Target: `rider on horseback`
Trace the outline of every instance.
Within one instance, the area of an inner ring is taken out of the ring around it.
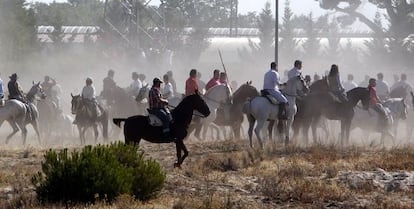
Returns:
[[[279,119],[287,119],[286,105],[288,105],[288,101],[286,97],[279,91],[280,79],[276,63],[272,62],[270,66],[271,69],[267,72],[266,73],[264,77],[264,82],[263,91],[264,91],[274,97],[279,103],[279,114],[278,112]]]
[[[46,98],[49,98],[51,102],[53,102],[56,106],[56,112],[58,113],[60,109],[60,101],[59,96],[54,88],[56,87],[57,83],[54,79],[49,76],[45,75],[44,80],[41,85],[44,91],[44,93],[46,96]]]
[[[108,104],[112,104],[114,99],[114,97],[113,96],[116,88],[116,84],[114,80],[114,72],[111,68],[108,72],[107,77],[106,76],[103,80],[103,89],[101,93],[101,96],[106,100]]]
[[[127,91],[130,95],[135,96],[137,96],[138,95],[140,90],[143,86],[142,87],[142,83],[139,79],[139,76],[137,72],[133,72],[132,74],[132,78],[133,82],[131,83],[129,87],[127,87]]]
[[[348,100],[345,94],[345,90],[340,80],[339,71],[338,65],[334,64],[331,67],[330,71],[327,78],[328,84],[328,86],[330,94],[332,94],[336,101],[341,102],[339,103],[347,102]]]
[[[381,99],[377,96],[376,89],[376,79],[372,78],[368,80],[370,81],[369,82],[368,89],[370,93],[370,107],[373,109],[383,117],[383,122],[386,123],[388,122],[388,116],[382,104],[382,103]],[[379,124],[378,128],[380,129],[382,128],[381,124]]]
[[[16,99],[24,103],[26,103],[27,102],[24,95],[23,91],[21,89],[19,84],[17,80],[18,78],[17,74],[15,73],[9,77],[10,79],[10,81],[8,83],[8,87],[9,97],[7,98],[12,99]]]
[[[168,103],[168,101],[162,97],[160,89],[160,86],[162,82],[159,78],[154,78],[153,81],[153,85],[150,91],[149,92],[149,108],[150,113],[155,115],[162,121],[163,133],[165,140],[169,140],[168,141],[172,140],[170,130],[170,122],[171,116],[169,111],[167,107]]]
[[[17,80],[18,78],[17,74],[15,73],[13,73],[10,77],[9,75],[10,80],[8,83],[8,87],[9,97],[8,95],[9,100],[11,99],[15,99],[20,101],[24,103],[25,104],[27,108],[29,119],[30,121],[32,117],[32,111],[24,94],[20,87],[20,86]]]
[[[97,102],[95,92],[95,88],[93,85],[93,79],[88,77],[86,80],[86,84],[83,89],[82,92],[82,97],[86,103],[86,106],[90,112],[93,119],[95,119],[100,116],[100,109]]]

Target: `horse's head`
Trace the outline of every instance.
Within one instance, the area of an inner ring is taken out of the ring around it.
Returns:
[[[149,90],[148,86],[150,84],[148,84],[144,86],[139,90],[139,91],[138,95],[135,97],[135,101],[139,103],[143,101],[141,100],[144,100],[148,95]]]
[[[239,102],[244,102],[247,100],[245,99],[252,98],[260,95],[258,91],[255,87],[250,84],[252,84],[251,81],[248,82],[240,86],[233,94],[233,103],[236,104],[241,103]]]
[[[38,96],[42,98],[43,100],[46,96],[44,92],[40,83],[41,82],[35,83],[33,80],[32,85],[32,87],[31,88],[27,94],[27,98],[30,100],[34,100],[35,97]]]
[[[188,99],[193,106],[194,110],[195,110],[201,113],[204,117],[208,117],[210,114],[210,110],[208,106],[199,93],[196,92],[196,94],[191,95],[185,98],[186,99]]]
[[[82,106],[82,99],[80,95],[75,95],[71,94],[72,99],[71,102],[71,112],[72,114],[76,114],[78,111]]]
[[[309,86],[309,90],[311,93],[315,93],[328,92],[328,86],[327,77],[323,77],[322,79],[318,80],[317,80],[311,84],[310,88]]]
[[[370,98],[370,94],[368,89],[363,87],[357,87],[347,92],[347,96],[352,106],[354,106],[360,101],[362,102],[363,108],[367,110],[369,108]]]
[[[304,79],[300,76],[296,76],[288,80],[287,84],[287,88],[285,89],[285,93],[292,95],[298,95],[302,97],[306,95],[309,91],[309,88],[306,83]]]

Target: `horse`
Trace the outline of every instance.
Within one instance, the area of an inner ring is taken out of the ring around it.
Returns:
[[[391,128],[395,125],[397,120],[405,120],[407,117],[407,108],[403,98],[393,98],[386,100],[383,104],[384,108],[389,119],[387,124],[383,127],[378,128],[378,124],[377,121],[382,120],[382,116],[375,111],[370,110],[370,111],[363,110],[360,108],[355,108],[355,115],[352,121],[351,129],[358,127],[365,131],[377,132],[381,133],[381,144],[384,144],[384,140],[386,136],[390,136],[394,140],[394,136],[391,132]]]
[[[56,123],[56,119],[57,121],[59,115],[59,111],[57,106],[55,102],[53,102],[50,98],[46,97],[37,101],[36,105],[39,113],[39,123],[43,125],[40,127],[40,131],[43,136],[48,136],[50,135],[52,131],[57,129]]]
[[[312,128],[313,139],[315,143],[317,139],[316,129],[320,119],[323,116],[329,120],[339,120],[341,123],[341,133],[340,137],[341,145],[348,143],[351,125],[352,120],[355,113],[354,108],[360,100],[361,101],[364,109],[368,109],[370,96],[368,89],[361,87],[357,87],[347,92],[348,101],[341,103],[336,102],[328,92],[319,91],[315,90],[303,98],[303,103],[304,101],[302,112],[304,125],[304,129],[305,143],[308,144],[308,132],[310,125]]]
[[[249,123],[249,128],[248,132],[250,144],[250,147],[253,147],[252,138],[253,128],[257,119],[257,124],[254,130],[260,146],[263,150],[263,145],[260,133],[266,121],[274,121],[278,120],[278,106],[271,103],[266,97],[258,96],[244,103],[243,107],[243,111],[247,116]],[[290,126],[293,120],[296,110],[295,99],[298,94],[303,95],[307,92],[308,89],[303,79],[299,76],[289,79],[285,92],[288,93],[287,95],[289,103],[289,107],[287,108],[288,116],[288,121],[285,130],[285,144],[289,143]],[[269,137],[271,140],[272,136],[271,132],[274,122],[268,127],[269,133]],[[280,119],[278,123],[283,123]]]
[[[108,105],[107,108],[109,117],[112,118],[128,117],[129,116],[139,114],[141,113],[138,103],[135,99],[133,95],[130,94],[123,88],[116,86],[113,90],[111,97],[113,98],[113,103]],[[115,129],[111,129],[112,131],[111,135],[114,136],[118,136],[119,134],[119,129],[117,128],[113,128]]]
[[[72,114],[76,116],[77,126],[79,133],[80,140],[82,145],[85,144],[86,139],[85,137],[85,133],[88,128],[92,127],[94,131],[95,141],[96,144],[99,135],[98,128],[98,123],[102,125],[103,131],[103,137],[106,142],[108,138],[108,115],[107,111],[100,107],[102,114],[94,119],[88,112],[86,101],[79,95],[71,95],[72,99],[71,104],[71,110]]]
[[[28,103],[26,104],[16,99],[12,99],[8,100],[2,108],[0,108],[0,127],[4,121],[7,120],[13,129],[13,132],[7,136],[6,141],[6,145],[12,137],[21,129],[23,138],[23,145],[27,144],[26,143],[27,133],[26,125],[31,124],[35,131],[40,145],[41,144],[41,140],[38,125],[38,120],[39,114],[37,109],[35,105],[33,104],[36,96],[40,94],[44,98],[44,94],[40,84],[40,82],[36,83],[32,83],[34,84],[26,95],[26,98]]]
[[[236,139],[240,139],[240,135],[241,127],[242,124],[244,119],[244,115],[242,111],[243,105],[246,101],[247,99],[252,98],[259,96],[259,93],[257,89],[253,86],[251,81],[249,81],[239,87],[233,94],[233,101],[229,109],[229,116],[230,116],[227,120],[224,116],[224,112],[221,114],[217,114],[216,118],[214,121],[215,124],[221,126],[229,126],[231,127],[233,132]]]
[[[184,160],[188,155],[188,151],[183,141],[187,134],[188,127],[192,119],[194,110],[200,112],[205,117],[210,116],[210,109],[206,103],[199,94],[196,94],[185,97],[176,108],[171,111],[173,122],[170,127],[171,133],[173,140],[171,141],[166,141],[163,136],[161,127],[155,127],[150,125],[148,116],[140,115],[133,116],[126,118],[114,118],[113,123],[120,127],[122,122],[124,122],[123,132],[124,131],[125,144],[138,144],[143,139],[152,143],[169,143],[174,142],[176,146],[177,161],[174,165],[174,167],[180,167]],[[182,156],[182,150],[184,153]]]
[[[202,138],[205,139],[206,137],[207,130],[210,125],[214,125],[212,123],[216,118],[217,115],[216,110],[223,105],[226,106],[223,108],[229,108],[231,103],[231,90],[228,85],[224,84],[220,84],[222,85],[217,85],[211,88],[205,93],[203,97],[207,104],[211,112],[211,114],[207,117],[202,119],[199,123],[195,122],[194,124],[190,126],[189,131],[190,133],[199,126],[202,126],[197,128],[199,128],[203,127]],[[230,115],[226,113],[225,117],[230,117]],[[195,132],[196,137],[199,137],[196,129],[196,134]],[[218,128],[213,126],[215,128],[218,130]]]

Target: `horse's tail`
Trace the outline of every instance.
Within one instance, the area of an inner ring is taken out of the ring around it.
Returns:
[[[113,123],[119,127],[121,127],[121,123],[126,121],[126,119],[124,118],[114,118],[113,121]]]

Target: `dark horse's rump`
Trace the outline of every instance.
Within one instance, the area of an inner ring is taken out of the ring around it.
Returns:
[[[200,95],[196,94],[184,98],[176,108],[171,112],[174,122],[170,127],[172,136],[176,145],[177,153],[177,161],[176,166],[180,166],[188,154],[188,152],[182,140],[187,136],[187,129],[191,121],[193,115],[193,111],[196,110],[206,117],[210,114],[209,108]],[[153,127],[149,125],[147,116],[142,116],[138,115],[136,116],[132,116],[128,118],[114,118],[113,121],[116,125],[120,126],[122,122],[125,122],[124,131],[125,143],[132,143],[139,144],[141,139],[154,143],[170,143],[161,139],[163,139],[161,127]],[[184,153],[183,157],[181,154],[182,150]]]

